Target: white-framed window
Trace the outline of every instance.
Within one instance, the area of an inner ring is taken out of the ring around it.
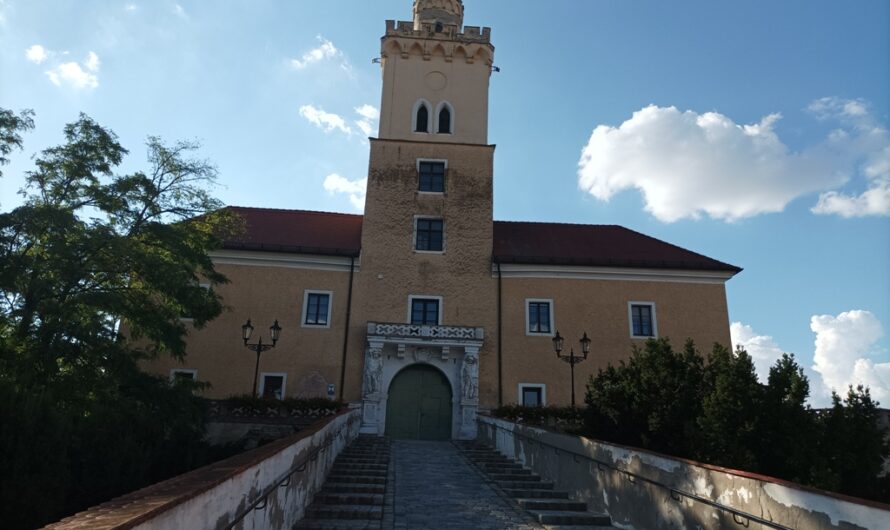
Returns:
[[[658,335],[657,331],[656,306],[654,302],[636,301],[630,301],[628,304],[628,313],[630,334],[631,338],[637,338],[641,339],[652,338],[656,338]]]
[[[417,295],[409,295],[408,312],[408,323],[415,325],[442,325],[443,296]]]
[[[260,373],[259,396],[264,398],[281,400],[285,398],[285,393],[287,373]]]
[[[432,111],[432,107],[428,101],[421,99],[416,102],[412,111],[412,131],[416,133],[427,134],[430,132],[430,126],[433,120]]]
[[[546,384],[524,383],[520,383],[518,386],[518,402],[520,406],[537,407],[541,407],[546,406]]]
[[[170,369],[170,381],[174,383],[181,381],[187,380],[192,382],[197,381],[197,370],[193,369]]]
[[[444,101],[439,103],[436,109],[436,117],[435,130],[437,134],[453,134],[454,128],[454,121],[455,115],[453,106],[446,101]]]
[[[526,327],[526,334],[533,336],[552,336],[555,330],[554,313],[554,304],[552,299],[525,299],[525,305]]]
[[[426,253],[444,253],[445,249],[445,224],[444,219],[437,217],[415,216],[414,221],[414,251]]]
[[[301,327],[318,328],[329,328],[331,321],[333,293],[331,291],[317,290],[305,290],[302,312]]]
[[[443,159],[417,159],[418,189],[419,193],[433,193],[440,194],[445,192],[445,181],[448,164],[448,161]]]

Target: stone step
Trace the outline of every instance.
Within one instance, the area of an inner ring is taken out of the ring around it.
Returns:
[[[385,491],[385,485],[381,484],[364,484],[342,483],[326,483],[322,490],[322,493],[348,493],[371,494],[383,494]]]
[[[363,520],[359,519],[355,520],[345,519],[323,519],[319,520],[313,519],[305,519],[294,525],[293,530],[381,530],[381,521],[377,520]]]
[[[584,512],[588,509],[586,503],[564,499],[554,499],[526,497],[514,498],[518,504],[525,510],[542,510],[565,511]]]
[[[608,515],[585,512],[553,510],[529,510],[528,512],[539,522],[543,524],[556,525],[590,525],[609,526],[612,522]]]
[[[333,474],[328,477],[327,481],[333,483],[364,484],[386,484],[386,476],[362,476]]]
[[[353,467],[348,467],[334,466],[331,472],[333,474],[340,475],[363,476],[378,476],[385,477],[387,474],[387,469],[357,469]]]
[[[533,474],[500,473],[490,473],[489,475],[491,479],[498,482],[505,481],[512,481],[535,482],[541,481],[541,477],[537,475]]]
[[[314,497],[314,503],[333,505],[367,505],[382,506],[384,501],[384,496],[382,493],[378,494],[348,492],[336,493],[323,491]],[[550,509],[542,506],[541,509]]]
[[[615,527],[609,525],[605,526],[599,525],[548,525],[544,524],[546,525],[542,525],[545,530],[615,530]]]
[[[336,505],[312,504],[307,511],[307,517],[311,519],[357,519],[378,520],[382,519],[383,511],[382,506],[359,505]]]
[[[344,462],[338,459],[335,463],[335,467],[341,466],[344,467],[352,467],[358,469],[388,469],[388,463],[366,462]]]
[[[500,487],[505,490],[521,489],[528,490],[552,490],[555,485],[551,482],[513,481],[507,480],[505,481],[497,481]]]
[[[388,465],[389,461],[389,458],[377,457],[349,457],[340,455],[335,462],[349,462],[363,464],[361,463],[374,464],[381,464]]]
[[[532,474],[531,470],[525,469],[521,467],[517,467],[509,468],[499,466],[495,468],[491,468],[487,466],[483,470],[488,474],[493,475],[530,475]]]
[[[530,498],[553,499],[568,499],[568,492],[564,491],[544,489],[504,489],[504,492],[509,496],[513,498]]]

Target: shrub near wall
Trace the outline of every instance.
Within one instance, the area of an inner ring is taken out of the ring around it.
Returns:
[[[716,343],[706,360],[690,340],[681,351],[674,351],[668,339],[648,340],[643,349],[635,348],[630,358],[618,366],[611,366],[590,379],[587,389],[584,434],[593,438],[642,448],[734,469],[758,473],[859,497],[886,502],[890,501],[890,477],[878,478],[888,449],[883,428],[878,425],[877,403],[873,401],[867,388],[850,388],[843,399],[835,393],[832,408],[817,414],[806,402],[809,395],[809,382],[792,355],[785,354],[771,369],[767,385],[758,382],[750,356],[742,348],[732,352]]]

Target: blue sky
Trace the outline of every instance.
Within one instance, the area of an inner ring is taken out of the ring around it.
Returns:
[[[761,374],[780,351],[795,352],[811,376],[814,403],[826,403],[827,389],[863,380],[886,405],[890,405],[890,90],[890,3],[883,1],[567,1],[466,0],[466,24],[492,26],[498,72],[491,81],[490,141],[498,145],[495,164],[495,219],[621,224],[746,269],[726,285],[734,338],[755,355]],[[38,126],[0,180],[0,209],[14,208],[32,152],[60,142],[62,126],[83,111],[115,131],[131,152],[123,171],[144,167],[144,138],[151,133],[170,140],[196,138],[204,142],[201,154],[219,165],[219,196],[226,204],[360,212],[368,151],[365,130],[375,130],[381,80],[376,58],[385,19],[411,19],[410,0],[264,1],[220,1],[0,0],[0,107],[36,110]]]

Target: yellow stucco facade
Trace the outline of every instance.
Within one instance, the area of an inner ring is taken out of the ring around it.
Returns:
[[[363,432],[385,434],[386,414],[399,414],[394,404],[425,399],[422,390],[415,396],[391,396],[388,389],[404,368],[420,364],[435,367],[452,393],[451,412],[452,438],[475,436],[475,411],[523,401],[522,384],[539,390],[534,402],[564,406],[570,401],[569,366],[554,355],[552,337],[557,330],[576,351],[583,332],[592,339],[590,358],[576,367],[576,386],[581,401],[585,380],[599,369],[626,358],[644,340],[633,333],[671,338],[678,347],[690,337],[703,349],[730,343],[725,284],[739,269],[619,227],[493,222],[494,145],[488,144],[488,88],[494,56],[490,29],[463,25],[463,4],[458,0],[416,0],[412,22],[388,21],[381,45],[383,88],[379,136],[371,140],[366,206],[363,216],[241,209],[251,233],[214,254],[215,263],[231,282],[218,289],[228,309],[204,329],[190,331],[185,364],[160,359],[145,366],[150,371],[166,375],[175,370],[192,370],[197,379],[212,383],[205,395],[216,398],[251,392],[256,357],[242,345],[240,325],[249,317],[262,335],[276,318],[283,329],[278,346],[262,355],[259,370],[282,386],[279,397],[333,397],[363,404]],[[355,241],[327,249],[318,240],[347,233]],[[306,323],[322,318],[324,325]]]

